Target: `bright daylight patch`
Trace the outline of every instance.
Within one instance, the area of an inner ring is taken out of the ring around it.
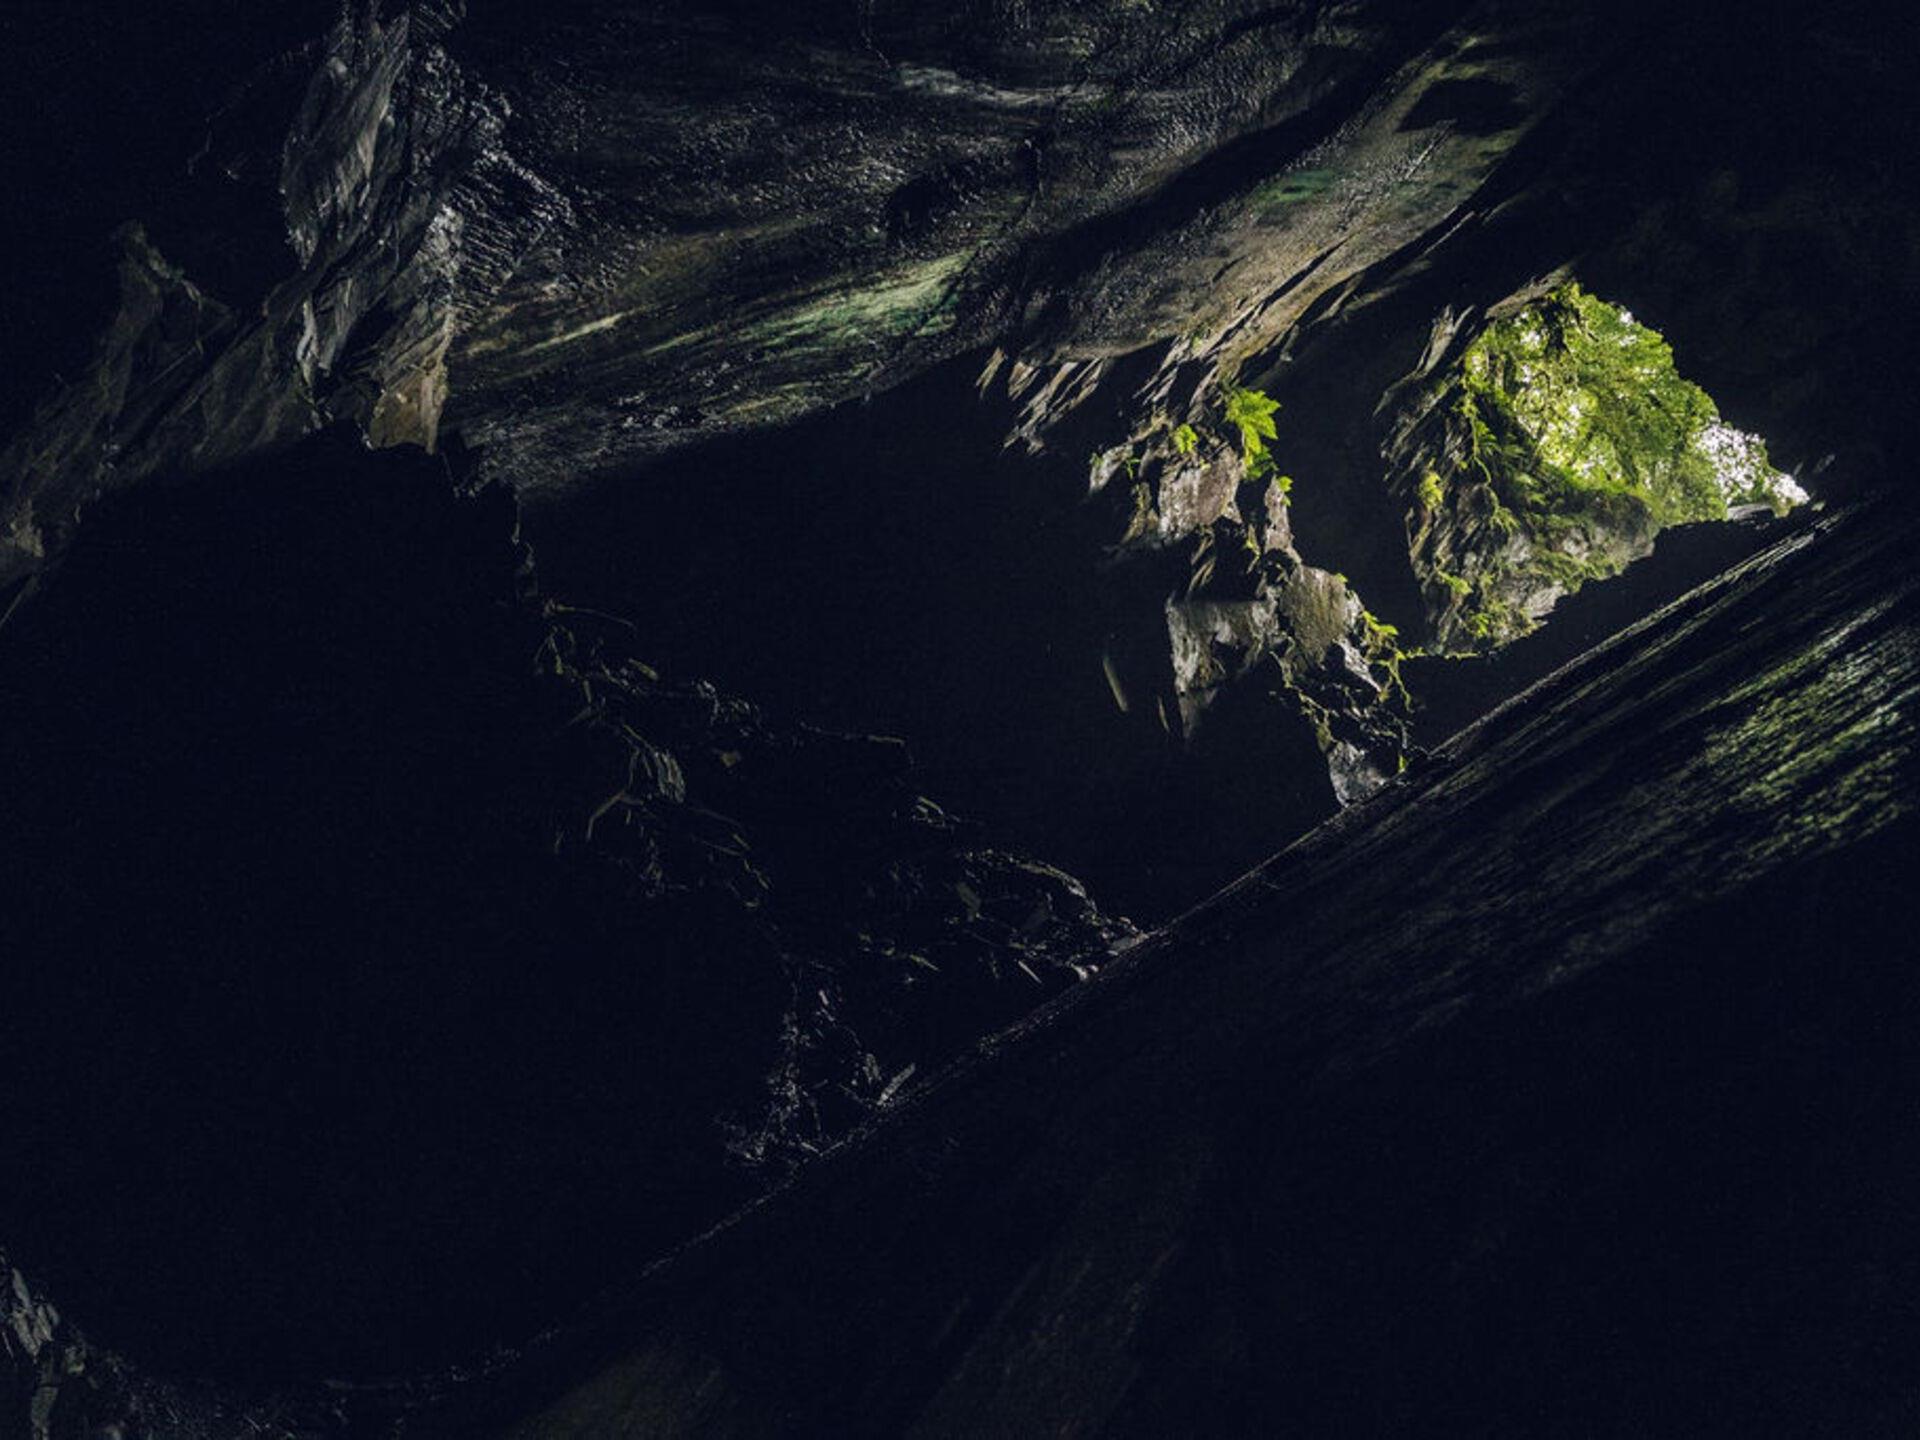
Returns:
[[[1469,347],[1464,360],[1467,404],[1476,442],[1475,459],[1515,508],[1533,512],[1583,508],[1604,498],[1639,500],[1660,524],[1725,518],[1731,508],[1758,504],[1782,513],[1808,496],[1794,480],[1770,465],[1764,440],[1723,423],[1710,396],[1677,373],[1671,348],[1657,332],[1635,321],[1631,314],[1569,283],[1511,317],[1494,323]]]
[[[1438,649],[1451,652],[1494,648],[1534,629],[1558,599],[1648,553],[1659,530],[1675,524],[1722,520],[1760,506],[1779,514],[1807,500],[1807,491],[1771,463],[1763,439],[1727,424],[1706,392],[1679,374],[1668,342],[1628,313],[1570,282],[1487,326],[1463,352],[1439,391],[1444,440],[1429,452],[1408,514],[1411,557],[1422,579]]]

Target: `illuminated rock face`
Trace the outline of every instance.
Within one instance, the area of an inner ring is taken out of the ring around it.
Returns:
[[[1466,489],[1385,574],[1361,573],[1358,551],[1394,542],[1380,485],[1415,486],[1459,456],[1378,455],[1373,411],[1442,322],[1456,356],[1507,296],[1566,266],[1663,325],[1741,427],[1769,435],[1796,472],[1850,446],[1830,481],[1850,485],[1885,462],[1900,288],[1913,245],[1899,178],[1867,152],[1805,162],[1802,136],[1749,80],[1768,56],[1733,52],[1708,23],[1664,14],[1601,17],[1584,7],[1354,5],[1326,14],[1230,1],[1189,14],[1128,0],[995,11],[915,4],[803,19],[762,5],[712,4],[632,17],[577,0],[510,17],[437,1],[348,14],[249,84],[251,129],[214,125],[200,169],[253,178],[248,224],[280,238],[213,284],[166,252],[179,221],[125,241],[120,305],[95,363],[0,454],[0,586],[16,585],[58,555],[89,497],[158,472],[203,471],[343,421],[380,446],[455,442],[476,456],[476,475],[557,504],[597,479],[625,483],[664,453],[868,399],[956,355],[990,352],[982,389],[1006,433],[1033,449],[1097,454],[1089,481],[1123,551],[1187,550],[1189,572],[1166,602],[1245,606],[1243,637],[1164,684],[1165,659],[1119,679],[1191,735],[1227,675],[1321,744],[1340,795],[1358,794],[1407,758],[1397,659],[1424,646],[1483,648],[1524,631],[1571,585],[1644,553],[1658,527],[1632,515],[1518,536]],[[1290,574],[1345,574],[1354,623],[1332,649],[1283,645]],[[1228,413],[1237,394],[1281,402],[1263,450],[1244,448]],[[1796,65],[1843,65],[1844,29],[1806,47],[1779,42]],[[1832,261],[1817,304],[1781,309],[1813,255]],[[1272,572],[1237,596],[1221,561],[1239,546]],[[1335,403],[1293,403],[1305,374],[1341,377]],[[1175,608],[1161,657],[1208,627]],[[1764,318],[1753,344],[1731,343],[1739,305]],[[1822,430],[1815,401],[1846,409],[1847,426]]]

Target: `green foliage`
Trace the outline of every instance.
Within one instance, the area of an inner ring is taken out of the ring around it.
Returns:
[[[1397,627],[1381,620],[1370,611],[1363,608],[1361,613],[1362,629],[1362,647],[1370,664],[1379,667],[1389,677],[1385,692],[1390,699],[1397,696],[1404,704],[1412,701],[1401,677],[1401,663],[1406,654],[1398,644],[1399,632]]]
[[[1272,482],[1281,498],[1283,503],[1289,503],[1294,484],[1293,476],[1285,475],[1277,475]]]
[[[1782,511],[1805,495],[1768,463],[1763,442],[1723,425],[1710,396],[1678,374],[1668,342],[1625,312],[1569,282],[1511,317],[1490,324],[1463,354],[1459,414],[1466,427],[1471,468],[1534,533],[1550,540],[1578,520],[1613,526],[1648,519],[1656,526],[1726,517],[1729,505],[1764,503]]]
[[[1191,456],[1198,446],[1198,436],[1193,426],[1187,423],[1183,423],[1172,431],[1171,439],[1175,452],[1182,456]]]
[[[1469,632],[1475,640],[1485,643],[1500,643],[1513,636],[1525,633],[1532,627],[1525,614],[1504,598],[1490,591],[1483,585],[1477,589],[1474,603],[1467,616]]]
[[[1257,473],[1256,462],[1262,457],[1270,457],[1266,442],[1277,438],[1277,427],[1273,417],[1280,406],[1262,391],[1230,385],[1225,392],[1225,419],[1240,432],[1242,452],[1250,473]]]
[[[1724,425],[1710,397],[1678,373],[1667,341],[1623,311],[1569,282],[1507,318],[1490,323],[1464,351],[1452,383],[1448,414],[1463,458],[1456,474],[1423,473],[1414,496],[1428,520],[1450,501],[1486,521],[1499,535],[1528,542],[1487,554],[1472,583],[1435,565],[1434,577],[1454,595],[1467,630],[1480,642],[1497,645],[1534,627],[1513,599],[1549,585],[1567,594],[1617,569],[1624,548],[1613,537],[1645,537],[1670,524],[1725,518],[1731,506],[1761,503],[1780,511],[1807,498],[1795,483],[1770,465],[1762,440]]]
[[[1363,609],[1362,621],[1369,648],[1373,649],[1390,647],[1398,639],[1399,631],[1397,627],[1380,620],[1369,611]]]

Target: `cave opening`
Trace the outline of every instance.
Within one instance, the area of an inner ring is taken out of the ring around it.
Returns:
[[[1796,478],[1772,466],[1764,438],[1727,423],[1711,396],[1683,376],[1683,364],[1657,331],[1571,280],[1505,303],[1448,366],[1435,408],[1449,430],[1418,475],[1406,515],[1407,553],[1421,587],[1427,643],[1409,656],[1403,672],[1419,701],[1410,718],[1416,743],[1435,746],[1480,716],[1493,697],[1514,694],[1581,652],[1778,539],[1814,497]],[[1472,577],[1446,569],[1452,527],[1477,508],[1481,533],[1466,545]]]
[[[1557,602],[1591,581],[1613,577],[1647,552],[1663,529],[1764,511],[1779,517],[1809,497],[1794,479],[1770,465],[1764,440],[1726,423],[1705,391],[1680,376],[1672,350],[1660,335],[1571,280],[1516,308],[1498,309],[1426,399],[1440,437],[1423,447],[1431,463],[1419,471],[1407,523],[1410,554],[1426,595],[1433,646],[1443,653],[1485,650],[1536,629]]]
[[[1184,1433],[1774,1428],[1908,1434],[1915,1279],[1915,973],[1905,959],[1920,729],[1920,537],[1901,471],[1920,240],[1901,26],[1865,7],[1155,4],[1127,0],[861,4],[823,20],[789,4],[291,5],[254,25],[231,0],[114,25],[110,0],[77,0],[59,15],[0,20],[31,79],[4,100],[26,282],[1,299],[0,674],[0,1134],[0,1435],[325,1439],[410,1435]]]
[[[1567,279],[1513,295],[1459,330],[1442,363],[1372,400],[1321,394],[1338,367],[1253,366],[1206,421],[1248,471],[1229,512],[1249,519],[1224,542],[1200,524],[1154,536],[1156,462],[1109,442],[1128,427],[1129,385],[1114,380],[1031,447],[1010,442],[1008,405],[982,383],[984,355],[967,354],[911,382],[776,430],[721,437],[602,482],[528,496],[526,526],[544,584],[574,601],[634,618],[666,670],[706,676],[816,725],[906,738],[930,795],[983,823],[998,842],[1057,857],[1123,912],[1151,922],[1193,903],[1338,807],[1297,706],[1257,668],[1182,713],[1173,602],[1217,589],[1223,546],[1261,547],[1254,516],[1280,515],[1298,554],[1356,595],[1379,660],[1405,678],[1408,737],[1433,746],[1560,661],[1772,540],[1808,493],[1679,369],[1670,345],[1627,312]],[[1203,447],[1202,433],[1187,421],[1162,432],[1176,462]]]

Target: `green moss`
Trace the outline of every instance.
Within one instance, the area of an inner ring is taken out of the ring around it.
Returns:
[[[1198,446],[1198,436],[1192,424],[1183,423],[1173,430],[1171,440],[1175,452],[1182,456],[1191,456]]]
[[[955,253],[913,266],[858,288],[825,292],[802,304],[797,302],[760,324],[751,324],[739,331],[739,342],[772,351],[827,352],[850,345],[870,346],[876,337],[891,335],[933,335],[952,327],[957,311],[957,291],[953,282],[972,257]]]
[[[1249,193],[1250,203],[1256,211],[1272,213],[1325,194],[1339,181],[1339,172],[1332,169],[1304,169],[1290,172],[1261,183]]]
[[[1450,380],[1446,414],[1463,459],[1451,476],[1429,468],[1415,487],[1422,534],[1450,501],[1463,516],[1481,518],[1503,538],[1523,537],[1529,543],[1490,555],[1473,583],[1434,565],[1434,576],[1461,604],[1465,624],[1476,640],[1495,645],[1533,628],[1533,621],[1502,596],[1552,587],[1569,594],[1588,581],[1616,573],[1625,553],[1669,524],[1726,518],[1731,506],[1761,503],[1780,511],[1806,498],[1802,490],[1769,463],[1763,442],[1723,424],[1710,396],[1678,374],[1668,342],[1624,311],[1568,282],[1511,316],[1492,322],[1467,346]]]
[[[1710,396],[1678,374],[1668,342],[1621,310],[1570,282],[1512,316],[1488,325],[1461,357],[1459,412],[1467,430],[1471,470],[1536,531],[1588,517],[1613,525],[1643,513],[1657,525],[1725,518],[1730,505],[1764,503],[1782,510],[1804,497],[1792,481],[1769,465],[1763,442],[1723,425]]]
[[[1607,578],[1617,573],[1619,567],[1604,556],[1575,556],[1560,551],[1544,550],[1532,556],[1532,562],[1535,570],[1553,580],[1567,593],[1571,593],[1590,580]]]

